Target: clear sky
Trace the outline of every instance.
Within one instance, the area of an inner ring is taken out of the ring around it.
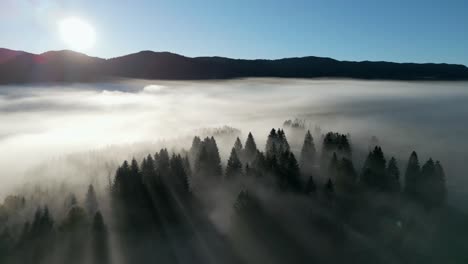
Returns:
[[[238,58],[275,58],[310,55],[331,57],[342,60],[378,60],[422,62],[439,62],[456,63],[468,65],[468,0],[387,0],[284,0],[278,1],[254,0],[77,0],[0,0],[0,47],[23,50],[39,53],[49,50],[68,49],[67,45],[58,34],[58,21],[71,16],[80,18],[93,26],[96,32],[96,44],[84,53],[91,55],[108,58],[142,50],[169,51],[189,56],[215,55]]]

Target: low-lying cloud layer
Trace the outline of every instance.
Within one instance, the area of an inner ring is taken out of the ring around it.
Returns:
[[[34,173],[23,174],[40,163],[65,154],[102,148],[106,146],[148,141],[169,140],[191,135],[198,128],[227,125],[241,129],[244,135],[251,130],[261,145],[270,128],[281,126],[284,120],[297,117],[321,126],[323,132],[331,130],[352,134],[353,143],[364,143],[372,136],[377,136],[387,156],[395,155],[401,159],[400,166],[402,170],[411,150],[417,150],[423,161],[430,157],[441,160],[447,170],[447,184],[450,190],[451,200],[455,202],[468,195],[468,184],[465,161],[468,156],[468,141],[464,138],[468,133],[466,118],[468,114],[468,82],[399,82],[377,81],[334,80],[252,79],[245,80],[177,82],[136,80],[98,84],[23,86],[0,86],[0,165],[3,169],[0,178],[0,196],[7,194],[12,186],[32,179]]]

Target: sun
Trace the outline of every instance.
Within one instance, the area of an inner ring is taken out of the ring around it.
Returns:
[[[71,49],[77,51],[84,51],[89,49],[93,47],[96,40],[96,36],[94,28],[86,22],[78,18],[74,17],[70,17],[62,20],[58,23],[60,36],[63,42]]]

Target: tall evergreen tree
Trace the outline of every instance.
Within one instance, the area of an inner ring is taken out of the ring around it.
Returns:
[[[149,185],[150,186],[154,184],[156,180],[157,175],[155,167],[155,162],[152,156],[150,155],[149,155],[145,158],[144,158],[141,164],[141,169],[142,179],[144,183]]]
[[[325,198],[327,198],[329,200],[333,198],[335,193],[335,187],[333,182],[332,179],[329,178],[326,183],[324,187],[324,192]]]
[[[278,164],[278,186],[280,190],[289,191],[299,192],[301,189],[301,185],[300,172],[299,165],[293,153],[288,151],[285,151],[279,155]]]
[[[277,154],[278,144],[277,139],[278,137],[275,129],[273,128],[268,136],[266,144],[265,154],[268,156],[273,156]]]
[[[434,190],[433,194],[435,202],[433,203],[437,206],[443,205],[446,203],[447,191],[445,177],[445,173],[443,168],[439,161],[436,161],[435,165],[434,186]]]
[[[249,132],[245,145],[244,153],[245,155],[245,159],[247,163],[251,163],[254,159],[256,154],[257,154],[257,147],[254,139],[252,134]]]
[[[242,174],[242,164],[238,156],[237,152],[235,148],[233,148],[231,152],[230,156],[227,163],[226,172],[226,178],[227,180],[231,180],[236,178],[240,175]]]
[[[103,264],[110,263],[109,249],[108,242],[108,232],[101,213],[97,211],[94,216],[92,224],[91,250],[92,260],[92,264]]]
[[[400,172],[397,165],[396,159],[393,157],[388,161],[387,172],[388,178],[390,182],[389,181],[390,190],[393,192],[400,192],[401,188],[400,181]]]
[[[189,190],[189,186],[188,177],[185,169],[183,160],[180,154],[176,155],[174,154],[171,158],[170,162],[171,170],[171,180],[170,184],[172,184],[177,193],[181,195],[185,195],[188,194]]]
[[[336,153],[333,153],[333,154],[329,163],[328,170],[328,177],[332,179],[336,179],[336,178],[338,174],[338,170],[339,164],[338,159]]]
[[[237,153],[238,156],[242,156],[241,155],[243,151],[243,146],[239,138],[240,137],[237,137],[235,142],[234,144],[234,148]]]
[[[316,190],[316,186],[312,176],[310,176],[307,181],[305,187],[304,191],[306,195],[311,195],[315,194]]]
[[[301,155],[300,166],[303,173],[304,174],[309,174],[313,172],[315,162],[316,152],[315,146],[313,140],[313,138],[309,130],[308,130],[305,136],[303,145],[301,151]]]
[[[94,215],[98,209],[98,203],[95,191],[93,185],[89,185],[88,190],[86,196],[85,204],[87,212],[90,216]]]
[[[168,152],[166,148],[160,150],[159,155],[155,156],[156,171],[158,175],[164,178],[165,178],[169,177],[170,171],[170,157]]]
[[[411,198],[413,198],[418,195],[418,183],[420,179],[420,166],[417,154],[414,150],[410,156],[405,173],[405,183],[404,190],[405,194],[409,196]]]
[[[356,186],[357,179],[357,175],[353,164],[352,161],[346,158],[341,158],[343,159],[339,162],[337,171],[336,184],[337,192],[345,193],[349,193],[354,191]]]
[[[372,152],[368,156],[365,162],[362,172],[361,179],[365,186],[371,189],[381,191],[389,191],[390,189],[389,183],[386,171],[386,161],[382,150],[380,147],[376,146]]]

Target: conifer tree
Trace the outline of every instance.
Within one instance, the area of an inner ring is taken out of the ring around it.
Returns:
[[[417,154],[414,150],[410,156],[405,173],[405,182],[404,191],[407,196],[411,198],[415,198],[418,194],[418,183],[420,179],[420,166]]]
[[[278,166],[278,186],[280,190],[286,191],[290,191],[299,192],[301,188],[300,172],[299,165],[293,153],[289,152],[290,151],[285,151],[279,155]]]
[[[332,179],[329,178],[326,183],[324,187],[324,193],[326,198],[328,199],[332,199],[334,195],[335,191],[335,187],[333,182]]]
[[[336,153],[333,153],[332,157],[329,163],[328,170],[328,175],[330,179],[336,179],[336,178],[338,174],[338,165],[339,167],[338,159]]]
[[[277,139],[278,137],[275,129],[273,128],[270,132],[270,133],[267,139],[265,152],[267,156],[272,156],[277,154],[277,150],[278,148],[277,143],[278,145]]]
[[[243,146],[239,138],[240,137],[237,137],[235,142],[234,144],[234,148],[237,153],[238,156],[241,156],[243,151]]]
[[[88,190],[86,196],[85,204],[87,212],[90,216],[94,215],[98,209],[98,203],[95,191],[93,185],[89,185]]]
[[[238,157],[237,152],[235,148],[232,148],[232,150],[229,158],[227,163],[226,172],[226,178],[227,180],[231,180],[236,178],[240,175],[242,174],[242,164]]]
[[[247,163],[251,163],[254,159],[256,154],[257,154],[257,147],[254,139],[251,133],[249,132],[245,145],[244,153],[245,155],[245,159]]]
[[[315,194],[316,190],[316,186],[312,176],[310,176],[307,181],[305,186],[305,190],[304,191],[306,195],[311,195]]]
[[[445,177],[445,173],[443,168],[439,161],[436,161],[435,166],[435,173],[434,184],[435,186],[433,195],[435,200],[435,205],[438,206],[444,205],[446,203],[447,191]]]
[[[301,150],[301,154],[300,165],[303,174],[308,174],[312,173],[314,167],[316,154],[316,151],[312,136],[309,130],[308,130],[305,136],[303,145]]]
[[[345,193],[349,193],[354,191],[356,186],[357,179],[357,175],[353,164],[352,161],[346,158],[341,158],[343,159],[339,162],[337,171],[336,184],[337,192]]]
[[[108,232],[101,213],[97,211],[94,216],[92,224],[91,250],[92,256],[92,264],[105,264],[110,263],[109,251],[108,244]]]
[[[382,150],[380,147],[376,146],[373,151],[369,153],[364,165],[361,176],[361,180],[365,186],[373,190],[382,191],[388,191],[391,189],[389,181],[387,176],[386,169],[386,161]]]
[[[397,165],[396,159],[393,157],[389,160],[387,168],[387,173],[389,181],[390,191],[398,193],[401,189],[400,180],[400,172]]]
[[[180,154],[176,155],[174,154],[171,158],[170,162],[171,170],[171,180],[170,184],[172,184],[177,193],[181,195],[185,195],[188,194],[189,190],[189,186],[188,177],[185,170],[183,160]]]

